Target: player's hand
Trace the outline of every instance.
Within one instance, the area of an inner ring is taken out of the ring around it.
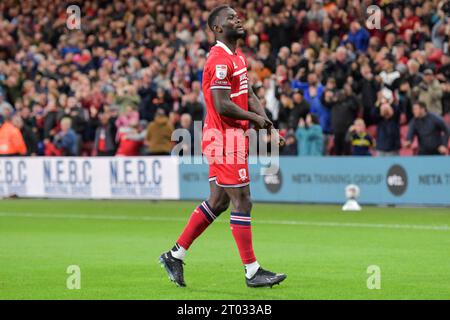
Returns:
[[[286,142],[285,138],[278,134],[277,133],[278,138],[278,142],[279,146],[283,147],[286,143]]]
[[[269,133],[276,143],[280,146],[284,146],[286,143],[285,138],[280,135],[278,130],[274,129],[276,128],[271,127]]]
[[[270,128],[273,124],[272,123],[269,119],[256,114],[254,114],[254,118],[252,121],[255,125],[255,127],[257,130],[262,129],[266,129]]]

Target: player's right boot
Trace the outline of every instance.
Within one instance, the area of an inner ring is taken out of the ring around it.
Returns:
[[[186,285],[184,279],[183,266],[184,262],[181,260],[173,257],[170,251],[164,253],[159,257],[159,261],[161,265],[165,268],[171,281],[173,281],[177,286],[181,287],[185,287]]]
[[[246,283],[248,287],[271,287],[276,284],[280,284],[283,280],[285,280],[287,276],[285,274],[279,273],[278,274],[265,270],[260,267],[257,271],[252,278],[248,279],[247,277],[246,279]]]

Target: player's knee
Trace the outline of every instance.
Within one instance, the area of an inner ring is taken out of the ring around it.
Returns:
[[[219,215],[228,209],[229,205],[229,201],[227,200],[215,200],[217,201],[212,200],[208,200],[208,202],[211,207],[211,209],[217,217]]]
[[[235,206],[237,211],[243,213],[250,213],[252,208],[252,202],[249,196],[242,196],[238,201]]]

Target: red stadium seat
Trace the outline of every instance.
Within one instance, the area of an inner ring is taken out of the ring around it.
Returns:
[[[406,114],[405,113],[401,113],[400,116],[400,125],[404,125],[408,123],[407,120]]]
[[[448,113],[444,115],[444,121],[448,124],[446,125],[450,126],[450,113]]]
[[[333,155],[334,153],[334,136],[331,136],[328,141],[326,149],[326,155]]]
[[[401,140],[406,140],[407,135],[409,127],[407,126],[409,125],[402,125],[400,128],[400,134]]]

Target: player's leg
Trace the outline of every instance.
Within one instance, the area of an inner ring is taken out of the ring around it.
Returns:
[[[246,282],[249,287],[273,286],[274,284],[278,284],[286,278],[286,275],[282,274],[278,274],[262,269],[256,259],[253,248],[252,240],[251,217],[252,201],[251,201],[249,184],[244,186],[234,187],[226,187],[225,189],[231,201],[232,209],[230,220],[230,227],[234,238],[238,248],[241,259],[245,267],[246,278]]]
[[[223,212],[227,210],[230,200],[223,188],[217,186],[214,179],[210,179],[210,196],[208,200],[203,202],[195,209],[183,231],[171,251],[163,253],[160,257],[160,262],[165,268],[171,280],[175,282],[179,286],[185,286],[183,267],[183,261],[187,251],[195,239],[200,236],[213,221]]]
[[[210,195],[209,199],[201,203],[193,212],[186,226],[172,250],[172,255],[179,259],[184,259],[185,254],[195,239],[202,234],[211,223],[223,212],[227,210],[230,200],[224,189],[216,185],[215,180],[210,180]]]

